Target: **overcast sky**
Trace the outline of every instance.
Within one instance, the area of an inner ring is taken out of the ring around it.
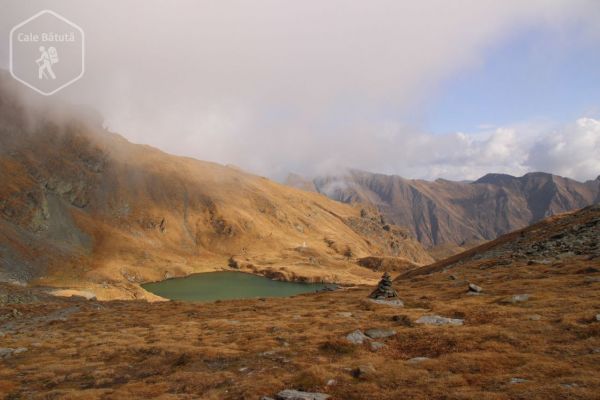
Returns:
[[[238,166],[255,173],[281,180],[290,171],[310,176],[349,167],[416,178],[474,179],[488,172],[522,173],[541,170],[584,180],[600,175],[600,0],[351,1],[347,0],[165,1],[42,1],[0,0],[0,57],[0,66],[8,69],[8,34],[14,25],[43,9],[53,10],[82,26],[86,35],[86,72],[82,79],[54,96],[71,102],[91,105],[103,114],[108,127],[135,142],[153,145],[169,152]]]

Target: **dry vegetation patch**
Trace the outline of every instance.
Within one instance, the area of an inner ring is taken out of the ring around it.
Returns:
[[[154,303],[118,301],[108,302],[61,300],[5,304],[0,308],[2,348],[26,347],[28,351],[0,360],[0,387],[5,398],[76,398],[97,399],[153,398],[180,399],[258,399],[287,388],[324,392],[336,399],[585,399],[595,399],[600,391],[600,323],[594,318],[600,310],[600,282],[592,280],[600,276],[599,272],[577,273],[584,268],[600,268],[600,261],[573,259],[556,268],[562,273],[539,276],[539,265],[516,264],[511,268],[479,268],[479,264],[466,264],[459,269],[397,282],[395,287],[407,306],[398,308],[373,303],[365,299],[372,288],[367,287],[291,298],[225,301],[202,304],[175,302]],[[377,340],[385,345],[374,351],[368,339],[361,345],[351,344],[344,338],[350,332],[374,328],[394,329],[397,335]],[[423,326],[414,322],[426,314],[465,319],[464,326]],[[529,300],[515,303],[498,301],[520,293],[530,293]],[[480,295],[466,295],[468,281],[484,287]],[[459,279],[449,279],[450,274],[457,274]]]

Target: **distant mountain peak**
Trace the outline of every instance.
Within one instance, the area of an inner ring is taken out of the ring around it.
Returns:
[[[501,184],[511,182],[518,179],[517,177],[508,174],[496,173],[488,173],[482,177],[472,183],[479,184]]]
[[[358,174],[354,173],[334,179],[318,177],[313,180],[316,190],[338,201],[368,203],[377,206],[387,220],[397,225],[408,227],[414,237],[426,246],[470,244],[493,239],[510,231],[524,227],[545,217],[581,208],[600,201],[600,177],[593,181],[581,182],[544,172],[532,172],[519,177],[501,173],[490,173],[471,183],[440,179],[433,181],[406,179],[397,176],[362,172]]]
[[[487,174],[472,183],[479,184],[483,184],[504,185],[512,183],[517,181],[538,180],[547,180],[557,178],[563,178],[556,175],[550,173],[537,171],[527,173],[520,177],[512,176],[514,175],[499,173],[491,173]]]

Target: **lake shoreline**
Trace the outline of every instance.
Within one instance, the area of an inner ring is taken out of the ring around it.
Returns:
[[[222,300],[249,299],[267,297],[291,297],[297,295],[339,290],[340,285],[333,283],[297,282],[273,279],[269,277],[238,270],[223,270],[219,271],[195,273],[184,277],[174,277],[159,281],[140,284],[141,288],[155,296],[169,300],[199,302],[206,302]]]

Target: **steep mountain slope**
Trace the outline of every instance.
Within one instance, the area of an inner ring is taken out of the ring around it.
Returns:
[[[421,246],[396,227],[385,229],[378,212],[337,203],[319,194],[299,191],[229,167],[166,154],[154,148],[130,143],[120,136],[104,130],[99,117],[90,112],[44,103],[35,104],[24,101],[6,78],[0,80],[0,255],[0,278],[5,281],[34,282],[40,285],[91,290],[101,298],[147,296],[138,283],[209,270],[232,267],[287,279],[305,279],[350,282],[368,281],[374,277],[373,273],[352,263],[352,259],[369,255],[400,256],[420,265],[432,261]]]
[[[317,191],[341,202],[361,202],[375,205],[389,221],[409,228],[413,235],[426,247],[451,244],[462,246],[496,238],[500,235],[528,225],[548,216],[600,202],[600,178],[583,183],[546,173],[531,173],[520,177],[498,174],[489,174],[474,182],[456,182],[440,179],[433,182],[421,180],[410,180],[399,177],[352,170],[343,175],[319,177],[312,181]]]

